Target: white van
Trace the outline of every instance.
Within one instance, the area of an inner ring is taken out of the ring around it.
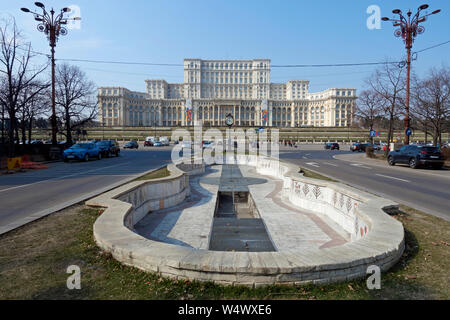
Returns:
[[[159,140],[164,146],[169,146],[169,141],[168,137],[160,137]]]

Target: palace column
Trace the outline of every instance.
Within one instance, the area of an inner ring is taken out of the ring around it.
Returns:
[[[268,122],[270,127],[274,126],[273,125],[273,111],[272,102],[269,101],[268,104],[268,114],[269,120]]]
[[[296,103],[292,102],[291,107],[291,122],[290,126],[293,127],[295,127],[295,104]]]

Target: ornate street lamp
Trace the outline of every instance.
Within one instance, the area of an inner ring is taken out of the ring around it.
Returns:
[[[68,31],[63,25],[66,25],[69,20],[81,20],[81,17],[65,18],[63,14],[70,12],[70,8],[64,7],[59,14],[55,15],[53,8],[48,13],[46,10],[44,5],[40,2],[35,2],[36,6],[42,9],[42,14],[32,11],[27,8],[21,8],[22,12],[30,13],[34,15],[35,20],[39,22],[37,27],[38,31],[43,32],[47,35],[51,49],[52,78],[52,115],[51,119],[52,125],[52,144],[57,145],[57,126],[56,119],[55,96],[55,60],[54,56],[56,43],[60,35],[66,35]]]
[[[382,18],[383,21],[392,21],[394,27],[400,27],[393,32],[396,37],[402,37],[404,41],[407,52],[407,58],[406,65],[407,63],[406,94],[405,119],[404,118],[405,134],[404,144],[409,144],[409,138],[408,131],[410,132],[409,102],[410,98],[410,82],[411,60],[411,51],[414,40],[418,34],[422,34],[425,30],[425,28],[419,24],[426,21],[428,16],[439,13],[442,10],[436,10],[431,13],[420,16],[421,12],[429,7],[427,3],[419,7],[415,15],[413,17],[410,9],[407,13],[407,19],[402,13],[401,9],[394,9],[392,13],[399,15],[399,19],[391,19],[387,17]]]

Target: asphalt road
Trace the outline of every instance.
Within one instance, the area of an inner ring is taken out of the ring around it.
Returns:
[[[171,148],[167,147],[160,148],[141,148],[137,150],[121,150],[121,156],[99,160],[92,160],[88,162],[72,162],[68,163],[60,162],[49,164],[51,168],[42,170],[31,170],[27,172],[8,175],[0,175],[0,235],[4,232],[45,215],[81,201],[126,182],[147,171],[165,164],[170,161]]]
[[[138,150],[122,150],[120,157],[85,162],[57,163],[50,164],[51,168],[43,170],[31,170],[27,172],[0,176],[0,234],[41,217],[111,189],[130,180],[147,171],[166,164],[170,161],[171,147],[153,148],[142,148]],[[446,219],[450,222],[450,171],[442,171],[426,169],[413,170],[406,167],[386,167],[357,162],[334,159],[334,155],[352,154],[348,151],[335,151],[323,150],[321,146],[309,146],[301,145],[299,149],[280,147],[280,158],[331,177],[342,182]]]
[[[357,162],[357,153],[342,150],[338,151],[323,150],[323,146],[300,146],[299,149],[280,147],[280,159],[296,164],[306,169],[312,170],[361,189],[393,200],[450,221],[450,171],[446,170],[420,169],[413,170],[405,166],[384,167],[384,163],[380,166],[376,163],[370,164]],[[345,161],[334,158],[334,155],[350,154],[350,160],[354,157],[356,161]],[[342,148],[348,150],[348,146],[342,146]]]

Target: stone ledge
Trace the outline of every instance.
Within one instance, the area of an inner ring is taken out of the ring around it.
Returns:
[[[402,224],[384,213],[383,209],[399,206],[394,203],[337,183],[318,181],[303,177],[292,165],[279,162],[278,172],[271,172],[275,176],[279,177],[281,172],[286,192],[292,191],[289,186],[293,185],[292,181],[306,182],[335,191],[355,199],[361,203],[354,211],[354,215],[365,221],[370,230],[364,237],[341,246],[326,249],[292,250],[277,252],[220,252],[182,247],[165,243],[149,240],[137,234],[132,230],[135,223],[136,207],[117,198],[127,197],[134,192],[139,192],[140,188],[150,185],[175,183],[179,188],[173,190],[173,196],[184,192],[183,184],[189,179],[188,174],[173,165],[168,166],[170,177],[146,181],[132,182],[88,201],[87,205],[107,208],[94,224],[94,239],[103,250],[111,253],[115,259],[123,263],[146,271],[157,272],[164,276],[176,279],[187,279],[205,281],[228,285],[242,285],[255,287],[273,284],[303,284],[308,283],[321,284],[365,277],[368,265],[379,265],[384,272],[399,260],[404,250],[404,233]],[[257,168],[260,163],[252,162]]]

